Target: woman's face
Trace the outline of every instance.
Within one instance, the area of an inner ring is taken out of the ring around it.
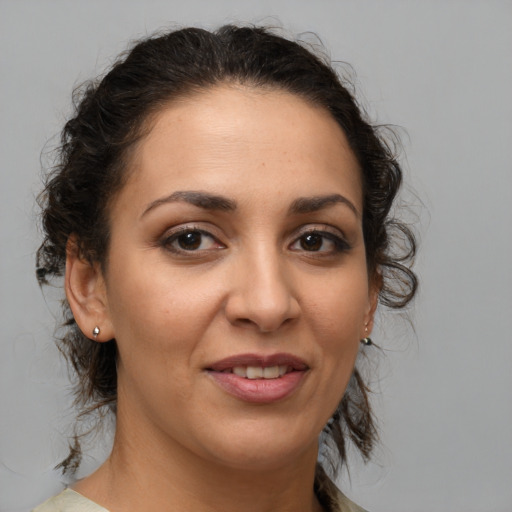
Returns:
[[[111,241],[103,296],[118,348],[118,424],[135,439],[157,439],[164,447],[235,468],[272,468],[292,461],[306,453],[316,453],[317,436],[337,406],[349,380],[365,325],[371,321],[377,294],[369,287],[362,228],[362,190],[358,164],[341,130],[328,113],[289,93],[238,87],[221,86],[174,103],[159,113],[149,134],[139,143],[126,184],[110,207]]]

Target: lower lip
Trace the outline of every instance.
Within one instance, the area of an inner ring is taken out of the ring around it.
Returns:
[[[293,371],[286,374],[281,377],[273,379],[248,379],[232,373],[209,371],[208,373],[219,386],[230,395],[247,402],[258,403],[270,403],[282,400],[290,395],[298,388],[307,371],[303,371]]]

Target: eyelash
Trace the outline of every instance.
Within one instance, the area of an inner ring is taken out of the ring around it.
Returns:
[[[168,236],[164,237],[160,244],[165,249],[176,254],[184,254],[191,255],[195,252],[201,252],[197,248],[191,249],[179,248],[172,245],[176,242],[179,242],[179,238],[189,234],[200,234],[199,242],[200,246],[203,242],[205,237],[210,238],[215,243],[220,245],[213,250],[223,249],[225,246],[217,240],[217,238],[207,231],[203,229],[193,226],[185,226],[180,228]],[[202,251],[207,251],[212,249],[202,249]]]
[[[160,245],[165,249],[177,255],[198,256],[206,251],[218,250],[226,248],[216,237],[209,232],[196,226],[184,226],[162,239]],[[303,252],[307,254],[311,257],[326,257],[335,255],[349,251],[351,247],[347,241],[342,237],[328,231],[317,229],[310,229],[301,233],[288,247],[294,252]],[[199,235],[197,247],[187,249],[182,247],[176,247],[174,244],[179,242],[180,237],[197,233]],[[307,250],[302,243],[309,237],[319,237],[320,245],[318,249]],[[199,248],[203,243],[205,237],[211,239],[212,243],[217,244],[217,247],[204,249]],[[327,241],[333,244],[333,248],[327,251],[321,250]],[[302,247],[295,249],[292,247],[299,243]]]
[[[318,257],[335,255],[346,252],[352,248],[347,241],[342,237],[328,231],[317,229],[310,229],[301,233],[299,237],[294,240],[290,247],[303,241],[309,236],[315,237],[319,237],[322,246],[324,245],[326,240],[334,245],[333,249],[328,251],[314,250],[308,250],[302,247],[296,251],[303,251],[306,253],[311,253],[310,256]]]

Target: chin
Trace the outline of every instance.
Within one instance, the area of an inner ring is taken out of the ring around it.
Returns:
[[[284,467],[297,464],[300,459],[309,456],[316,460],[318,445],[318,435],[309,435],[297,436],[290,427],[266,428],[260,425],[260,427],[255,426],[240,431],[244,435],[236,434],[226,436],[225,431],[221,441],[215,443],[215,447],[212,454],[218,463],[238,470],[257,471],[269,471],[278,470]],[[216,441],[212,438],[212,444]]]

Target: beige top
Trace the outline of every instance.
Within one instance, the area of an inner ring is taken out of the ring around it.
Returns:
[[[59,494],[51,498],[35,508],[32,512],[108,512],[108,510],[104,508],[71,489],[67,488]]]
[[[69,488],[35,508],[32,512],[108,512],[108,510],[85,497],[73,490]],[[331,506],[330,512],[366,512],[362,508],[356,505],[341,493],[337,490],[337,495],[333,497],[333,502]]]
[[[342,493],[338,489],[326,475],[321,467],[317,465],[317,471],[315,487],[317,496],[325,510],[328,512],[367,512],[351,501]],[[31,511],[33,512],[109,512],[108,510],[69,488],[67,488],[59,494],[48,500]]]

